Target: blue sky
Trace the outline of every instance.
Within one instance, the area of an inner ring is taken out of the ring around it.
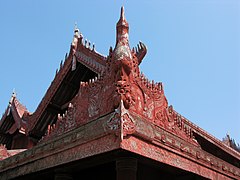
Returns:
[[[66,52],[68,52],[73,35],[74,23],[77,22],[78,26],[84,37],[95,43],[98,52],[107,55],[110,46],[115,46],[115,25],[119,18],[120,8],[124,4],[126,17],[130,26],[130,46],[135,46],[140,40],[148,46],[148,52],[140,67],[149,79],[163,82],[166,96],[169,102],[179,113],[221,140],[228,133],[240,144],[240,17],[240,1],[236,0],[157,0],[139,1],[135,0],[127,1],[70,1],[52,0],[16,1],[0,1],[0,60],[0,112],[4,112],[14,87],[20,100],[32,113],[36,108],[54,77],[55,71]]]

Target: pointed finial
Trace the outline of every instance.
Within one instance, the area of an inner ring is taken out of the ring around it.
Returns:
[[[77,26],[77,23],[75,21],[74,28],[74,36],[75,34],[78,38],[80,31]]]
[[[12,97],[16,97],[16,92],[14,87],[12,94]]]
[[[230,136],[228,131],[227,130],[226,136],[229,140],[230,138]]]
[[[125,18],[124,12],[124,8],[122,5],[121,10],[121,12],[119,21],[117,22],[116,29],[116,43],[114,51],[117,52],[116,56],[120,58],[124,57],[125,56],[132,58],[131,53],[130,47],[129,44],[128,35],[129,31],[129,27],[128,23]],[[123,46],[125,46],[125,48],[120,48]]]
[[[10,99],[9,102],[9,104],[10,108],[13,101],[16,97],[16,95],[15,88],[14,88]],[[8,115],[10,112],[9,110]]]
[[[80,36],[79,32],[80,34],[80,32],[78,28],[77,29],[77,25],[75,21],[74,30],[74,36],[72,41],[72,45],[76,47],[74,48],[76,48],[78,40],[78,39]]]
[[[124,6],[122,6],[121,9],[120,19],[125,20]]]
[[[125,18],[125,15],[124,8],[122,5],[121,9],[120,18],[117,24],[117,26],[123,26],[127,28],[128,28],[128,24]]]

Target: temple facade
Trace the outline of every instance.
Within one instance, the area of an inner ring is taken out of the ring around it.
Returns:
[[[29,112],[18,100],[14,92],[0,122],[0,180],[10,179],[23,180],[21,179],[70,180],[85,178],[89,179],[146,180],[165,179],[184,180],[192,179],[196,180],[209,179],[217,180],[240,179],[240,149],[229,137],[221,141],[211,135],[178,113],[167,101],[162,83],[147,79],[144,74],[140,72],[139,66],[147,52],[146,46],[141,42],[131,49],[129,43],[129,25],[124,14],[124,8],[122,7],[119,21],[116,26],[116,43],[114,48],[110,47],[108,56],[104,56],[97,52],[94,45],[84,39],[78,28],[75,27],[73,40],[70,47],[70,51],[66,56],[41,102],[33,113]]]

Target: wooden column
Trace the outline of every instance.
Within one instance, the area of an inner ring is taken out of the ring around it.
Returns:
[[[116,162],[117,179],[118,180],[136,180],[137,178],[137,159],[133,158],[125,157],[123,158],[119,158]]]

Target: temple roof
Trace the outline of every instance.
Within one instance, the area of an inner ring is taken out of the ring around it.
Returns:
[[[0,133],[1,131],[0,142],[2,144],[6,144],[9,149],[10,147],[11,135],[12,135],[17,131],[23,133],[24,135],[27,127],[27,122],[23,120],[24,113],[25,114],[29,114],[29,113],[26,107],[20,103],[21,102],[17,99],[16,94],[14,91],[10,99],[9,104],[6,109],[5,112],[2,117],[0,123]]]
[[[231,138],[229,134],[227,134],[226,137],[223,138],[222,142],[228,146],[239,152],[240,152],[240,148],[239,144],[237,145],[234,139]]]
[[[66,54],[64,62],[61,62],[59,69],[56,70],[56,74],[51,84],[42,100],[38,106],[36,110],[32,115],[24,117],[28,122],[28,128],[27,132],[32,136],[39,139],[46,133],[48,125],[55,123],[59,113],[63,115],[67,108],[70,101],[77,93],[79,89],[79,85],[81,81],[86,82],[96,77],[104,71],[105,65],[105,61],[106,57],[97,52],[94,43],[91,48],[90,41],[84,40],[83,36],[80,31],[75,24],[74,35],[70,48],[69,54]]]
[[[77,140],[90,148],[90,144],[99,145],[103,149],[95,153],[101,153],[111,150],[115,150],[119,148],[157,160],[164,158],[164,152],[159,159],[156,149],[166,150],[180,157],[213,170],[228,174],[229,177],[240,176],[240,165],[239,161],[240,157],[240,153],[211,135],[181,115],[169,104],[165,95],[162,83],[151,81],[141,72],[139,65],[147,52],[146,46],[141,42],[137,46],[137,48],[130,49],[129,40],[129,25],[126,20],[124,13],[124,8],[122,7],[119,21],[116,26],[116,44],[114,49],[110,48],[108,56],[103,56],[95,51],[95,46],[91,47],[90,42],[85,40],[77,27],[74,30],[74,34],[69,53],[66,57],[64,62],[60,64],[60,68],[42,100],[34,113],[30,114],[22,104],[21,106],[14,93],[5,114],[0,123],[0,129],[4,133],[12,133],[23,128],[28,136],[37,140],[36,148],[21,158],[24,158],[30,154],[39,153],[35,158],[40,158],[43,154],[41,151],[49,150],[51,152],[62,148],[64,152],[68,152],[62,144],[70,146],[69,141],[78,147]],[[174,162],[174,157],[170,160],[163,163],[178,166],[178,163]],[[191,171],[205,175],[200,172],[195,172],[196,168]],[[94,153],[98,148],[93,148]],[[0,142],[4,142],[4,139],[0,139]],[[83,151],[80,147],[78,151]],[[230,142],[229,138],[225,141]],[[85,142],[89,141],[89,145]],[[89,155],[93,155],[91,151]]]
[[[6,127],[5,128],[6,123],[10,123],[8,118],[6,117],[12,116],[14,121],[14,126],[18,129],[25,129],[26,127],[26,122],[24,122],[22,118],[24,114],[29,114],[29,113],[26,107],[22,104],[20,102],[17,98],[15,93],[14,91],[10,99],[9,104],[6,109],[5,112],[2,117],[0,123],[0,128],[2,132],[4,131],[10,133],[10,134],[14,133],[13,127],[11,126],[10,125],[10,129]]]

